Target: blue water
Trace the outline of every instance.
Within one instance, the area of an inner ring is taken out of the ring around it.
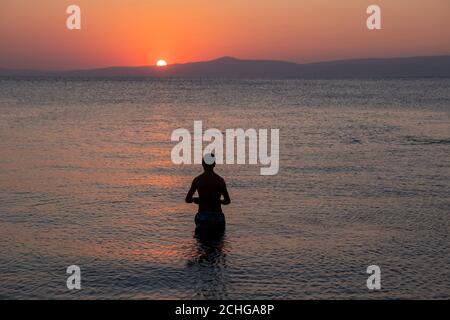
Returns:
[[[0,299],[66,298],[177,299],[245,299],[450,298],[450,218],[450,79],[305,81],[299,80],[213,80],[93,81],[53,79],[19,80],[0,80]],[[195,206],[183,202],[193,177],[202,171],[199,165],[173,165],[170,158],[172,130],[181,127],[192,130],[194,120],[202,120],[204,128],[276,128],[280,129],[280,172],[274,176],[259,176],[260,165],[222,165],[215,169],[227,182],[232,202],[225,210],[227,229],[222,240],[210,243],[194,238]],[[80,266],[82,274],[82,290],[70,292],[66,287],[66,268],[73,264]],[[377,264],[381,268],[382,290],[373,292],[366,288],[366,267]]]

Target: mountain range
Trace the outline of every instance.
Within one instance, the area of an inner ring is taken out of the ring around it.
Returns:
[[[348,60],[302,64],[284,61],[266,60],[246,60],[229,57],[223,57],[215,60],[169,65],[165,67],[148,66],[134,67],[113,67],[92,69],[60,71],[0,69],[0,77],[26,77],[103,78],[289,78],[312,79],[345,78],[400,78],[437,77],[450,77],[450,56],[430,56],[428,57],[391,58],[379,58]]]

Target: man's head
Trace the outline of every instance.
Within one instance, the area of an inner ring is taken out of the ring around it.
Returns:
[[[212,154],[206,154],[203,156],[202,165],[204,169],[205,170],[213,170],[213,167],[214,169],[216,163],[215,162],[215,155],[211,153]]]

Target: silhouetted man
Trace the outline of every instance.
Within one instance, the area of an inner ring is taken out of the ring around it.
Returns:
[[[195,220],[197,227],[218,227],[225,226],[225,218],[220,205],[227,205],[231,202],[224,179],[214,172],[215,162],[215,158],[213,154],[208,154],[203,157],[202,165],[204,169],[204,172],[193,180],[191,187],[185,199],[188,204],[193,202],[199,205],[199,209],[196,215]],[[197,190],[199,197],[192,197]],[[222,195],[224,199],[220,199]]]

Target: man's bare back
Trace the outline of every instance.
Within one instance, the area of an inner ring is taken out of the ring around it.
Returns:
[[[212,169],[205,169],[204,173],[196,177],[193,181],[190,189],[186,197],[186,202],[190,203],[195,202],[197,203],[193,197],[196,190],[199,196],[198,200],[199,208],[199,212],[222,212],[221,205],[227,205],[231,202],[224,179],[215,173]],[[221,198],[223,195],[223,201]]]
[[[215,162],[214,154],[207,154],[202,162],[204,172],[195,178],[192,183],[185,200],[188,204],[193,202],[199,205],[198,213],[218,213],[223,216],[221,205],[227,205],[231,203],[224,179],[214,172]],[[197,190],[199,197],[195,199],[193,196]],[[222,195],[224,199],[221,199]]]

